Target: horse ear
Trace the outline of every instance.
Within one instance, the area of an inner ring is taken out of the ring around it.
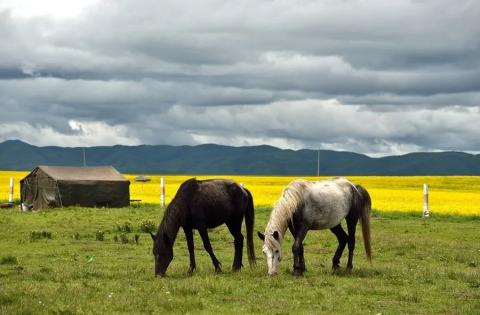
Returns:
[[[149,232],[153,241],[155,241],[156,237],[152,232]]]
[[[265,235],[258,231],[257,230],[257,234],[259,238],[263,241],[265,240]]]
[[[274,239],[278,241],[279,239],[279,235],[278,231],[274,231],[273,234]]]

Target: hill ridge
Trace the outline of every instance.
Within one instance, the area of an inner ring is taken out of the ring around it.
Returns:
[[[84,147],[35,146],[19,140],[8,140],[0,143],[0,170],[30,170],[39,165],[83,166],[83,149],[85,149],[87,165],[112,165],[123,173],[201,174],[262,175],[282,175],[315,176],[317,172],[317,150],[302,149],[298,150],[282,149],[268,145],[246,146],[237,147],[213,144],[171,146],[167,145],[144,145],[131,146],[121,145]],[[418,152],[382,157],[371,157],[358,153],[346,151],[320,150],[320,175],[336,176],[347,175],[480,175],[480,154],[476,155],[457,151],[433,152]]]

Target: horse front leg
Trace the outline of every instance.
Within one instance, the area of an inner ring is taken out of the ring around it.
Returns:
[[[298,276],[303,275],[306,269],[305,267],[303,242],[309,229],[305,226],[300,226],[296,231],[295,235],[295,239],[294,243],[292,247],[292,251],[294,258],[293,274]]]
[[[193,234],[193,230],[189,227],[184,227],[184,231],[187,243],[189,253],[190,261],[190,266],[188,271],[188,275],[192,275],[194,271],[196,268],[196,264],[194,250]]]
[[[217,273],[221,273],[221,264],[213,252],[206,227],[202,226],[203,227],[198,228],[199,233],[202,239],[203,244],[205,249],[210,256],[213,264],[215,268],[215,272]]]

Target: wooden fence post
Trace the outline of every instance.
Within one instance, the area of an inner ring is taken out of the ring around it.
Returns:
[[[429,189],[428,184],[424,184],[423,187],[423,218],[428,218],[429,216]]]
[[[165,208],[165,181],[163,177],[161,177],[160,182],[160,203],[162,208]]]
[[[14,178],[12,177],[10,177],[10,181],[9,194],[9,198],[8,203],[13,203],[14,199]]]

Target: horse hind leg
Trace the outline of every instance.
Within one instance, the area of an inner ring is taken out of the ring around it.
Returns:
[[[332,260],[332,269],[335,271],[339,269],[340,267],[340,259],[347,244],[348,240],[348,236],[347,234],[342,227],[340,223],[338,225],[330,229],[331,231],[336,237],[338,241],[338,246]]]
[[[240,270],[243,264],[242,263],[244,237],[241,232],[241,220],[240,223],[236,222],[231,222],[227,223],[227,226],[230,232],[234,238],[234,258],[233,262],[232,269],[234,272]]]
[[[350,215],[346,217],[348,232],[348,247],[349,253],[347,267],[349,270],[353,269],[353,258],[355,246],[355,240],[356,226],[358,222],[358,217],[354,215]]]

